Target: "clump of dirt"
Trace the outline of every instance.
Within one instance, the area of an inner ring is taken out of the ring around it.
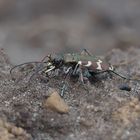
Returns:
[[[22,128],[14,126],[14,125],[0,119],[0,140],[30,140],[31,138],[31,136],[25,132]]]
[[[116,110],[113,114],[113,118],[116,120],[121,121],[119,122],[124,123],[124,125],[128,125],[132,122],[139,118],[140,118],[140,100],[139,102],[138,98],[134,98],[129,102],[128,102],[123,106],[122,106]]]
[[[40,140],[44,139],[55,140],[61,139],[76,140],[83,140],[102,139],[106,140],[111,139],[123,139],[131,139],[136,140],[140,139],[140,129],[139,102],[140,85],[139,81],[128,81],[120,78],[115,75],[111,77],[107,77],[99,80],[98,82],[94,82],[94,78],[92,84],[83,86],[78,82],[74,82],[69,79],[67,82],[67,89],[64,95],[63,100],[68,104],[69,108],[69,112],[66,114],[61,114],[46,108],[43,105],[44,99],[50,96],[49,89],[61,89],[62,85],[63,77],[55,78],[51,78],[49,82],[39,81],[34,78],[31,85],[27,85],[26,79],[20,81],[16,83],[11,79],[9,72],[12,67],[5,53],[1,49],[0,54],[0,117],[5,120],[12,123],[17,127],[21,128],[31,135],[34,140]],[[116,65],[116,71],[122,74],[133,77],[139,78],[140,72],[140,64],[139,60],[140,49],[132,47],[132,48],[125,50],[115,49],[110,52],[106,57],[109,62]],[[131,87],[131,91],[120,90],[118,86],[125,83]],[[16,73],[18,77],[18,70]],[[119,123],[122,121],[124,123]],[[26,71],[26,65],[25,68]]]
[[[45,108],[50,109],[55,111],[59,113],[68,113],[69,109],[67,105],[64,101],[60,96],[58,92],[57,91],[53,91],[49,97],[46,97],[48,98],[44,100],[44,107],[47,107]]]

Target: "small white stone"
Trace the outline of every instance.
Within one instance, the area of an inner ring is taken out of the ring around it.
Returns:
[[[91,109],[95,107],[92,105],[87,105],[87,109]]]
[[[14,96],[13,99],[14,100],[17,98]]]
[[[51,122],[54,121],[54,118],[51,118]]]

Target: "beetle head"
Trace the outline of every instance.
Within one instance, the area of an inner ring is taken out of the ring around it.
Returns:
[[[51,61],[54,66],[58,68],[59,67],[63,65],[64,63],[64,59],[59,55],[58,55],[54,57]]]

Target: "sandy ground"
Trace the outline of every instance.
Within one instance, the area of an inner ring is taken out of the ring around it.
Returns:
[[[50,95],[48,88],[54,88],[58,90],[61,85],[62,77],[56,78],[58,79],[53,78],[51,79],[49,85],[44,82],[33,82],[28,88],[23,81],[16,83],[11,78],[9,72],[13,65],[9,61],[7,55],[1,49],[0,54],[0,112],[1,124],[8,123],[12,127],[16,127],[17,131],[22,128],[21,133],[13,133],[12,129],[9,130],[5,125],[0,125],[1,136],[1,140],[4,140],[5,131],[7,135],[12,134],[15,140],[25,139],[42,140],[96,140],[100,139],[109,140],[113,139],[116,140],[120,139],[121,140],[140,140],[140,103],[139,99],[140,87],[139,89],[140,83],[135,81],[126,81],[114,75],[113,78],[106,77],[97,82],[93,82],[93,84],[89,85],[82,86],[79,82],[73,82],[70,80],[68,80],[69,85],[63,99],[68,105],[70,110],[69,110],[68,114],[60,114],[44,107],[43,104],[49,93]],[[140,60],[140,48],[131,47],[126,50],[115,49],[111,51],[107,54],[106,59],[111,63],[116,65],[116,70],[120,73],[134,77],[138,77],[140,74]],[[121,84],[127,84],[133,89],[130,92],[121,90],[117,87]],[[13,138],[7,137],[6,140],[10,140]],[[28,70],[28,67],[25,66],[25,69]],[[2,129],[8,129],[3,132]],[[17,77],[19,74],[17,71]]]

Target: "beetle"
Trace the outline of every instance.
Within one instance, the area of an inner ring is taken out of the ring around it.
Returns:
[[[38,73],[40,73],[40,72],[46,75],[47,80],[49,80],[51,74],[50,73],[56,72],[54,71],[59,70],[59,72],[64,74],[65,75],[64,80],[68,77],[68,74],[71,77],[76,76],[80,77],[80,79],[84,84],[84,78],[89,78],[89,75],[92,76],[103,73],[107,72],[108,73],[112,73],[124,79],[129,80],[135,80],[139,81],[139,80],[126,77],[117,72],[116,71],[114,67],[109,63],[108,63],[104,60],[100,59],[100,58],[95,56],[91,54],[85,49],[80,53],[68,53],[54,56],[50,55],[45,56],[41,61],[31,62],[24,63],[16,66],[12,68],[10,72],[12,76],[12,74],[13,70],[18,67],[28,64],[33,63],[37,64],[37,66],[35,69],[35,71],[31,76],[29,80],[30,82],[32,78],[32,77]],[[63,96],[64,91],[65,87],[65,81],[64,84],[62,88],[61,96]],[[56,76],[55,73],[54,76]]]
[[[49,77],[49,73],[54,71],[58,69],[65,73],[66,76],[64,77],[67,77],[67,75],[73,76],[78,74],[79,75],[82,82],[83,82],[83,74],[85,71],[89,73],[91,76],[94,75],[107,72],[108,73],[113,73],[124,79],[131,80],[135,80],[122,75],[116,72],[114,67],[109,63],[108,63],[104,60],[102,60],[99,58],[91,54],[85,49],[80,53],[69,53],[52,56],[53,55],[48,55],[44,57],[41,61],[29,62],[28,62],[14,66],[10,71],[11,76],[12,75],[12,71],[16,68],[27,64],[33,63],[37,64],[37,66],[34,73],[32,74],[30,79],[37,73],[41,72],[46,74],[46,77]],[[47,57],[47,61],[46,59]]]
[[[48,56],[49,60],[48,61],[48,66],[46,70],[45,71],[46,75],[49,72],[62,67],[67,66],[67,70],[65,72],[67,76],[70,72],[70,75],[76,75],[78,73],[80,76],[81,81],[83,82],[83,72],[85,71],[89,73],[91,75],[96,75],[98,74],[107,72],[108,73],[113,73],[124,79],[131,80],[133,79],[129,78],[128,78],[116,72],[114,66],[109,63],[108,63],[104,60],[102,60],[99,58],[95,56],[90,54],[85,48],[81,53],[68,53],[60,55],[55,56],[57,57]]]

